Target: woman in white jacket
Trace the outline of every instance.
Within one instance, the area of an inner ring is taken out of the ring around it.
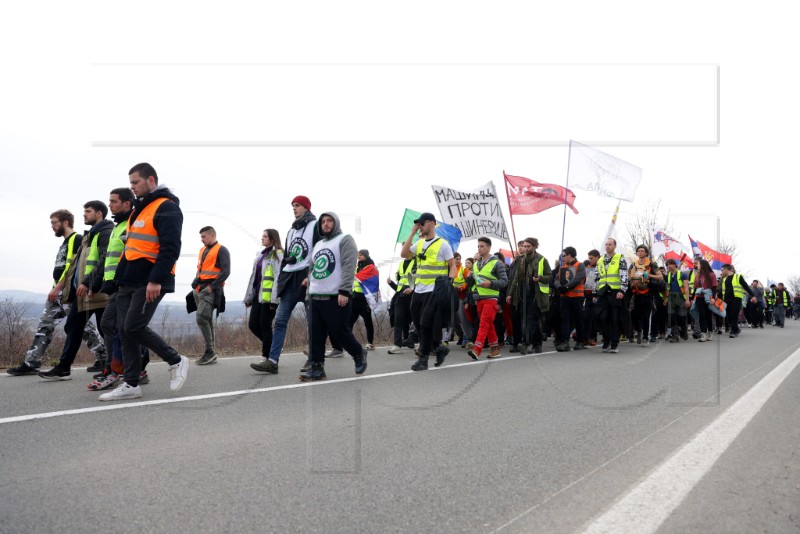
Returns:
[[[273,289],[280,273],[280,268],[284,253],[278,231],[274,229],[267,229],[263,231],[261,242],[264,249],[257,254],[255,258],[244,301],[245,306],[251,308],[248,324],[250,330],[262,343],[262,356],[267,359],[271,345],[273,334],[273,322],[278,304],[277,292]]]

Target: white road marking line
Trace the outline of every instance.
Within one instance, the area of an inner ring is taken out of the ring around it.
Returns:
[[[401,371],[336,379],[316,382],[304,382],[253,389],[223,392],[182,397],[104,405],[88,408],[66,410],[0,418],[0,424],[14,423],[49,418],[131,408],[220,398],[301,388],[305,387],[330,385],[360,380],[366,380],[398,376],[416,373],[410,369]],[[528,358],[550,353],[555,351],[550,351],[539,354],[535,354],[511,356],[505,356],[496,359],[473,361],[453,364],[437,368],[433,367],[429,371],[440,371],[467,366],[484,365],[523,358]]]
[[[612,533],[631,533],[640,534],[656,532],[673,511],[677,509],[689,493],[708,472],[789,375],[800,363],[800,348],[774,369],[709,425],[658,467],[645,479],[615,503],[611,508],[588,524],[584,532],[589,534]]]

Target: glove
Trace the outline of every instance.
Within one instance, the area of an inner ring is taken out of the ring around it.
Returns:
[[[292,265],[297,263],[297,258],[293,256],[289,256],[289,257],[284,258],[284,262],[288,265]]]
[[[560,294],[565,294],[567,291],[567,286],[565,285],[563,285],[559,287],[558,290]]]

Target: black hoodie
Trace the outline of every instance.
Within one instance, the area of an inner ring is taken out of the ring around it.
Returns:
[[[137,216],[149,203],[160,198],[166,198],[170,201],[162,203],[158,208],[152,221],[159,237],[159,252],[155,264],[144,258],[131,261],[127,261],[123,255],[116,270],[115,279],[119,286],[145,286],[150,282],[161,284],[163,292],[174,292],[175,286],[175,276],[170,272],[180,256],[183,218],[182,212],[179,206],[179,199],[164,186],[160,186],[135,202],[135,208],[129,219],[128,228],[133,228]]]

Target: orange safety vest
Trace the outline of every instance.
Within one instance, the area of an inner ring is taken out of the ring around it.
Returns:
[[[197,278],[202,282],[214,280],[218,277],[221,272],[220,268],[216,266],[218,254],[221,246],[219,243],[215,243],[210,249],[203,259],[203,255],[208,247],[204,246],[199,250],[198,259]],[[196,288],[199,292],[201,287],[199,284]]]
[[[160,250],[159,237],[157,231],[154,226],[153,220],[156,212],[159,206],[169,199],[161,197],[150,203],[137,215],[132,225],[129,225],[124,254],[126,261],[132,261],[140,259],[145,259],[154,264]],[[175,264],[172,265],[171,275],[175,275]]]
[[[638,263],[638,259],[634,261],[631,270],[638,275],[647,272],[649,277],[651,269],[651,262],[649,258],[646,258],[644,265]],[[649,282],[645,280],[638,280],[633,283],[633,292],[639,294],[644,295],[649,293]]]
[[[585,277],[578,285],[573,288],[569,289],[563,296],[568,297],[585,297],[585,291],[584,287]],[[577,273],[579,262],[576,260],[573,264],[569,265],[565,264],[562,265],[562,269],[567,269],[574,277]]]

